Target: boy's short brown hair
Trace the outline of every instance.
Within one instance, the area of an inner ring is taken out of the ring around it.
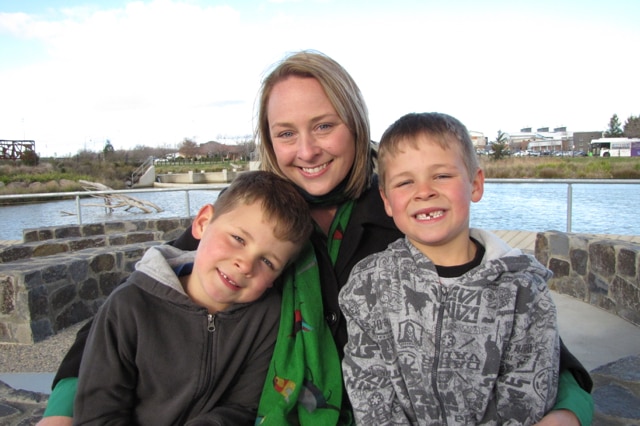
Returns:
[[[282,241],[289,241],[301,245],[308,239],[313,229],[312,221],[308,204],[292,183],[270,172],[262,171],[251,171],[241,173],[235,177],[229,187],[222,191],[214,204],[214,215],[212,220],[219,216],[237,208],[260,201],[266,218],[275,222],[274,235]]]
[[[379,187],[384,188],[386,162],[387,158],[396,154],[399,150],[402,143],[407,143],[413,147],[417,147],[416,136],[425,135],[432,137],[443,149],[450,149],[454,143],[459,146],[470,179],[473,180],[479,167],[479,161],[467,129],[458,119],[443,113],[432,112],[430,113],[410,113],[403,116],[386,129],[381,138],[378,155]]]

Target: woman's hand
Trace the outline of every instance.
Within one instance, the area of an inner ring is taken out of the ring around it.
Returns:
[[[64,416],[52,416],[48,417],[44,417],[35,425],[38,426],[72,426],[73,418]]]
[[[555,410],[547,413],[535,426],[581,426],[579,421],[576,415],[572,412],[568,410]]]

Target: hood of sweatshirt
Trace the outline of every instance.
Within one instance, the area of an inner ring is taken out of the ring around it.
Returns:
[[[506,274],[515,274],[528,275],[530,279],[539,284],[546,283],[552,276],[552,272],[542,265],[534,256],[526,254],[517,248],[513,248],[491,232],[472,228],[469,235],[485,247],[485,254],[481,264],[459,277],[451,278],[438,278],[442,284],[455,283],[466,286],[481,285],[487,285],[493,282],[497,282]],[[388,249],[404,251],[408,249],[418,268],[424,271],[429,271],[437,276],[434,264],[423,254],[405,237],[390,245]]]
[[[160,245],[149,248],[141,260],[135,266],[136,271],[142,272],[156,281],[173,289],[187,296],[182,285],[179,280],[174,269],[175,268],[188,263],[193,263],[196,251],[184,251],[169,245]]]

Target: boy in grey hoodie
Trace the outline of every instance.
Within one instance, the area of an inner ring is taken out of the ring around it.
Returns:
[[[236,177],[214,204],[202,207],[192,224],[192,235],[200,241],[197,251],[183,251],[167,244],[150,248],[138,264],[134,273],[108,297],[94,319],[81,364],[73,420],[75,424],[212,425],[254,425],[257,407],[277,335],[280,315],[280,295],[269,287],[294,258],[313,229],[307,203],[291,183],[268,172],[246,172]]]
[[[559,342],[555,307],[546,284],[551,275],[535,258],[509,246],[491,233],[469,228],[470,203],[479,201],[483,195],[484,177],[466,127],[455,118],[439,113],[407,114],[389,127],[382,137],[379,150],[380,190],[387,212],[406,237],[391,244],[386,250],[363,259],[353,270],[348,283],[340,293],[340,304],[348,322],[349,341],[345,348],[343,369],[346,386],[357,424],[472,425],[530,425],[539,421],[555,402],[559,364]]]

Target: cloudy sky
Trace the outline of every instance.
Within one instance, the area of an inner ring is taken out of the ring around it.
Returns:
[[[174,147],[185,138],[193,138],[199,143],[226,138],[242,138],[252,134],[255,112],[254,104],[261,79],[269,67],[288,53],[303,49],[321,50],[341,63],[353,76],[363,92],[370,111],[373,138],[377,140],[388,125],[404,113],[416,111],[440,111],[456,116],[470,128],[494,139],[497,131],[516,132],[525,127],[567,127],[569,131],[606,130],[611,115],[618,114],[622,123],[631,115],[640,115],[640,1],[634,0],[439,0],[214,0],[163,0],[135,1],[113,0],[0,0],[0,139],[34,139],[39,155],[71,155],[82,149],[100,151],[108,138],[117,150],[141,145]]]

